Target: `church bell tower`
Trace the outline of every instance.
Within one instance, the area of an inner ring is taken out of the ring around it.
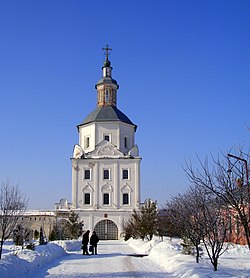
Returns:
[[[112,70],[111,63],[108,58],[109,54],[109,50],[111,50],[111,49],[107,47],[102,49],[105,50],[106,54],[106,59],[105,59],[103,67],[102,66],[103,78],[96,84],[95,88],[97,89],[98,97],[98,106],[116,106],[117,104],[117,91],[119,87],[119,86],[116,81],[117,80],[112,79]]]
[[[79,138],[79,143],[74,146],[72,161],[72,208],[77,213],[84,222],[84,229],[95,230],[101,239],[116,239],[120,237],[122,233],[122,226],[125,220],[130,217],[134,209],[139,209],[140,205],[140,165],[141,159],[139,155],[139,149],[135,142],[135,134],[137,127],[124,113],[117,108],[117,93],[119,86],[117,82],[112,77],[112,69],[109,57],[111,49],[107,46],[103,49],[105,52],[105,60],[102,69],[102,77],[95,86],[97,93],[97,106],[77,127]]]

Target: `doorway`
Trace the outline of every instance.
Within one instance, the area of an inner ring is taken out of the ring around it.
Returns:
[[[95,225],[94,229],[96,232],[100,240],[117,240],[118,238],[118,228],[116,224],[113,221],[105,219],[100,221]]]

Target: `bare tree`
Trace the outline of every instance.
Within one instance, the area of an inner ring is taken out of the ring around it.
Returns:
[[[224,244],[227,238],[227,232],[229,228],[228,221],[228,207],[215,195],[211,192],[209,192],[203,188],[196,187],[194,190],[195,201],[199,212],[199,230],[202,237],[202,240],[206,250],[214,269],[214,271],[218,271],[218,265],[219,257],[225,252],[227,248]]]
[[[137,226],[137,221],[136,223],[135,216],[137,219],[138,214],[137,211],[134,211],[133,213],[134,217],[132,217],[129,219],[123,224],[123,228],[124,236],[125,241],[131,238],[139,238],[140,236]]]
[[[0,240],[1,238],[0,247],[0,260],[2,256],[2,250],[4,241],[9,238],[12,234],[17,224],[20,223],[20,220],[24,213],[27,207],[28,202],[26,198],[23,193],[19,190],[18,186],[12,185],[8,179],[6,182],[1,182],[0,197]]]
[[[194,169],[191,164],[186,164],[186,168],[185,171],[190,181],[194,184],[204,188],[208,191],[211,192],[224,203],[224,206],[230,209],[232,215],[236,214],[244,230],[244,232],[249,249],[250,249],[250,192],[249,187],[247,161],[244,157],[246,154],[238,150],[237,157],[235,154],[234,157],[239,158],[234,161],[227,156],[224,156],[221,160],[220,158],[216,159],[212,158],[213,164],[212,168],[209,165],[207,158],[204,163],[198,158],[200,169]]]
[[[195,248],[196,254],[196,262],[199,263],[200,253],[200,249],[199,247],[202,239],[203,231],[201,228],[201,219],[200,221],[201,215],[201,209],[196,201],[197,195],[191,188],[184,194],[179,194],[175,196],[166,204],[166,208],[169,212],[171,224],[175,227],[175,230],[179,230],[179,232],[182,238],[187,238],[191,241]]]
[[[163,239],[164,236],[171,237],[180,237],[181,235],[181,230],[179,226],[173,225],[171,220],[172,218],[171,211],[165,207],[165,208],[159,210],[157,218],[157,231],[159,236]]]
[[[14,230],[13,231],[12,236],[13,234],[13,241],[15,244],[16,245],[22,246],[22,250],[23,249],[25,244],[27,247],[27,243],[31,240],[32,240],[33,236],[33,230],[27,227],[20,225],[22,224],[17,224]],[[18,222],[20,222],[19,220]]]
[[[226,234],[228,227],[226,219],[227,219],[226,210],[221,202],[215,195],[201,187],[194,186],[196,187],[190,187],[188,191],[185,193],[172,198],[166,205],[166,209],[170,211],[171,219],[173,225],[179,228],[182,239],[189,239],[195,248],[196,254],[196,262],[199,263],[200,251],[200,244],[202,241],[215,271],[218,269],[218,261],[220,256],[227,249],[223,247],[226,239]]]

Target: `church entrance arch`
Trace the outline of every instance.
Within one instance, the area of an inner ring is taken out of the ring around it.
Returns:
[[[117,240],[118,238],[118,228],[116,224],[113,221],[105,219],[100,221],[95,225],[94,230],[95,230],[97,234],[101,241],[102,240]]]

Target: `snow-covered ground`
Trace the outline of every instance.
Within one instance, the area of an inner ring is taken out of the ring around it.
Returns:
[[[0,278],[11,277],[25,278],[30,277],[34,278],[53,277],[67,278],[72,277],[89,277],[93,278],[102,277],[154,277],[158,278],[169,277],[187,277],[185,278],[214,277],[220,278],[229,277],[233,277],[250,278],[250,252],[246,246],[234,245],[229,245],[228,249],[222,256],[219,261],[219,270],[215,273],[208,258],[204,254],[200,263],[196,265],[194,256],[182,254],[181,249],[180,240],[165,238],[161,242],[157,237],[150,241],[132,240],[125,242],[121,240],[117,241],[101,241],[98,247],[99,255],[83,256],[81,253],[81,241],[58,241],[41,246],[36,246],[35,251],[25,249],[23,250],[17,249],[11,242],[7,242],[4,246],[4,250],[2,258],[0,261]],[[138,254],[149,255],[144,257],[136,256],[130,256]]]

